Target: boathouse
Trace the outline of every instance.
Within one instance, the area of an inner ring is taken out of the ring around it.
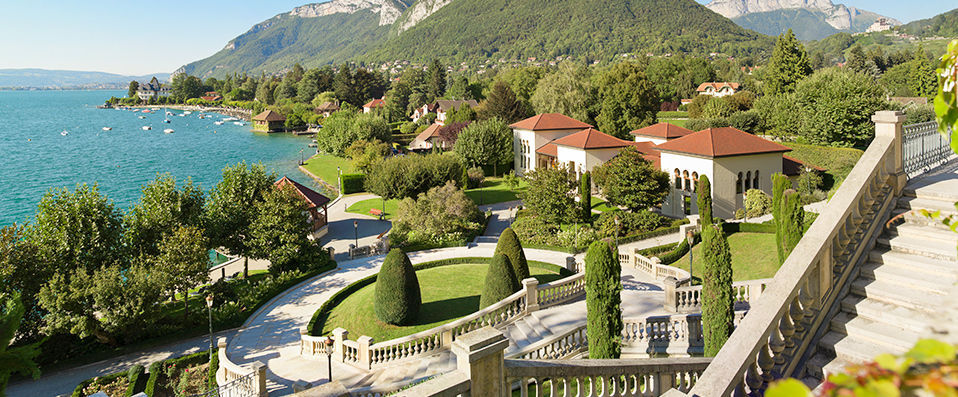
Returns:
[[[306,212],[307,222],[311,225],[313,238],[320,238],[327,234],[328,230],[327,206],[330,201],[327,197],[285,176],[274,183],[275,187],[281,189],[287,186],[292,187],[298,195],[306,204]]]
[[[286,119],[283,115],[271,110],[266,110],[252,118],[254,130],[268,132],[277,132],[283,130]]]

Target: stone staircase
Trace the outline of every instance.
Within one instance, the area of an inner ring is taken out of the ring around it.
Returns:
[[[950,304],[948,295],[958,284],[958,236],[943,225],[920,214],[917,210],[941,211],[943,216],[958,215],[953,203],[958,200],[958,173],[952,171],[915,181],[907,186],[892,215],[897,225],[888,227],[877,240],[876,246],[850,282],[850,289],[846,296],[840,299],[839,311],[827,322],[827,332],[817,341],[817,352],[807,361],[805,382],[813,387],[819,384],[827,375],[841,370],[848,365],[870,361],[882,353],[902,354],[908,350],[921,338],[937,337],[931,327],[958,332],[958,324],[941,324],[940,310]]]

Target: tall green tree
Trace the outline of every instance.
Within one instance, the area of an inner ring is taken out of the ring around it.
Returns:
[[[40,375],[40,370],[35,361],[40,352],[38,344],[32,344],[14,348],[10,347],[24,316],[26,309],[20,301],[20,295],[16,291],[8,294],[0,292],[0,301],[3,305],[0,309],[0,397],[4,397],[7,384],[11,375],[17,373],[37,379]]]
[[[132,255],[157,255],[157,247],[161,239],[180,225],[202,226],[203,209],[206,197],[200,187],[193,185],[192,180],[188,179],[185,185],[178,188],[176,178],[168,173],[160,175],[141,189],[142,193],[140,201],[131,208],[124,219],[126,240]]]
[[[585,283],[587,311],[587,336],[589,343],[589,359],[614,359],[619,357],[621,353],[621,333],[623,328],[621,306],[621,267],[618,256],[610,243],[606,241],[596,241],[591,244],[586,254],[585,261]]]
[[[265,193],[273,188],[273,182],[276,178],[276,174],[268,173],[262,164],[248,164],[244,161],[224,168],[222,180],[211,191],[205,209],[205,213],[208,235],[213,246],[226,248],[232,255],[244,256],[244,277],[248,276],[248,258],[253,252],[250,244],[251,234],[250,228],[256,216],[255,208],[257,203],[263,201]]]
[[[617,63],[597,77],[598,94],[601,99],[601,110],[596,118],[599,129],[614,136],[625,139],[630,139],[629,132],[633,130],[654,124],[659,105],[659,95],[654,84],[647,78],[642,66],[629,62]]]
[[[791,182],[783,173],[774,173],[771,178],[773,191],[771,208],[776,228],[776,240],[777,252],[779,263],[784,263],[785,257],[781,242],[783,239],[782,226],[784,222],[782,213],[783,203],[785,191],[791,188]]]
[[[153,269],[157,270],[163,274],[169,296],[174,297],[176,292],[180,292],[183,296],[184,310],[184,323],[189,318],[188,291],[208,281],[209,253],[208,248],[209,244],[201,229],[194,226],[184,226],[180,225],[165,235],[158,245],[158,253],[153,262]]]
[[[919,46],[911,63],[910,78],[911,87],[916,96],[929,98],[935,96],[937,89],[937,80],[935,72],[935,67],[925,52],[923,47]]]
[[[270,260],[270,272],[277,273],[302,268],[311,258],[314,253],[314,243],[308,238],[312,231],[311,227],[305,215],[306,205],[291,186],[287,186],[280,189],[271,189],[264,193],[264,199],[256,203],[254,211],[256,216],[250,226],[250,246],[254,257],[264,258]]]
[[[539,80],[535,92],[530,99],[536,113],[560,113],[578,120],[586,122],[592,120],[590,108],[595,101],[596,94],[591,81],[591,71],[585,65],[579,65],[569,62],[563,62],[557,72],[547,75]]]
[[[615,157],[593,170],[594,181],[611,204],[626,207],[633,213],[660,204],[668,194],[670,187],[670,180],[668,174],[657,169],[633,147],[626,147]]]
[[[428,75],[426,80],[427,88],[427,93],[430,98],[440,98],[445,94],[446,84],[446,69],[438,59],[433,59],[430,63],[427,70]]]
[[[858,43],[849,50],[846,61],[845,66],[847,69],[858,73],[868,73],[868,65],[867,58],[862,48]]]
[[[781,230],[781,240],[778,241],[779,249],[781,253],[781,264],[786,259],[801,239],[804,233],[804,211],[801,201],[801,195],[796,191],[789,189],[785,193],[783,198],[779,204],[781,205],[780,214],[782,218],[777,228]]]
[[[509,163],[513,158],[513,150],[512,133],[506,123],[499,119],[493,118],[472,123],[459,133],[454,146],[455,155],[465,164],[481,166],[493,166],[494,174],[498,174],[498,166]]]
[[[24,226],[15,224],[0,228],[0,295],[18,293],[24,308],[24,316],[19,328],[16,339],[31,338],[39,334],[43,313],[37,305],[37,295],[42,286],[52,275],[53,270],[51,266],[40,259],[37,247],[26,235]]]
[[[564,166],[540,168],[525,173],[525,177],[529,184],[528,188],[523,192],[518,193],[525,206],[533,213],[547,223],[558,224],[569,222],[578,218],[579,212],[574,199],[577,183],[574,172]]]
[[[702,321],[704,341],[704,355],[708,357],[714,357],[734,330],[734,315],[733,302],[731,256],[729,245],[720,227],[715,225],[704,225],[702,231],[702,251],[704,255],[704,267],[702,279]]]
[[[173,76],[171,83],[171,95],[176,99],[180,101],[185,101],[191,98],[197,98],[202,96],[204,87],[202,81],[197,77],[189,75],[185,73],[181,73]]]
[[[132,98],[137,97],[137,93],[139,86],[139,82],[135,80],[134,80],[129,83],[128,88],[128,93],[127,97]]]
[[[407,255],[401,249],[392,249],[386,256],[378,274],[375,285],[375,301],[374,308],[376,315],[379,320],[388,324],[399,325],[409,324],[417,319],[421,305],[421,291],[416,273]]]
[[[524,103],[518,99],[516,95],[506,82],[500,81],[496,81],[493,85],[491,90],[485,101],[480,105],[479,116],[481,119],[498,118],[508,123],[513,123],[523,119],[529,115],[529,111]]]
[[[407,110],[410,104],[409,102],[412,91],[408,84],[401,81],[395,84],[391,90],[386,93],[385,106],[386,115],[390,121],[395,122],[404,121],[408,120],[407,115]]]
[[[510,264],[513,268],[513,272],[517,285],[521,285],[523,279],[530,278],[530,272],[523,248],[516,234],[511,227],[507,227],[501,234],[496,247],[494,254],[498,255],[501,254],[507,256]]]
[[[773,95],[792,92],[799,81],[813,73],[805,48],[796,38],[790,29],[785,33],[779,36],[770,61],[766,69],[765,80],[763,86],[766,95]]]
[[[493,256],[486,273],[483,291],[480,297],[480,310],[498,302],[510,296],[521,289],[521,285],[517,282],[513,267],[509,259],[506,255],[500,253]]]
[[[806,142],[820,145],[843,146],[865,146],[874,136],[874,128],[871,118],[875,112],[886,108],[884,89],[870,76],[838,68],[829,68],[817,72],[797,84],[793,97],[802,117],[798,130],[799,134]]]
[[[709,225],[713,224],[713,212],[711,188],[709,178],[705,175],[701,175],[699,178],[698,185],[696,193],[697,197],[697,205],[700,217],[700,220],[703,225]]]
[[[584,222],[591,223],[592,217],[591,190],[592,185],[591,178],[591,173],[587,171],[580,176],[579,187],[579,200],[581,214],[580,215],[580,220]]]

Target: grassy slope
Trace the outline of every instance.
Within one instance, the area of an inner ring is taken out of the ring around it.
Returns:
[[[732,257],[733,279],[736,281],[769,278],[774,276],[779,267],[774,240],[776,235],[768,233],[753,233],[739,232],[728,236]],[[692,255],[694,263],[693,275],[699,278],[702,274],[703,268],[701,244],[692,248]],[[671,265],[688,271],[689,259],[687,255]]]
[[[331,186],[338,188],[338,174],[337,167],[341,167],[343,174],[347,174],[354,173],[355,171],[350,160],[348,159],[326,154],[317,154],[307,160],[303,167],[315,175],[322,179]]]
[[[841,183],[847,176],[863,154],[862,150],[850,148],[841,148],[818,146],[787,142],[783,144],[793,149],[793,151],[786,154],[807,164],[826,169],[824,181],[825,185],[823,190],[828,191],[835,191]]]
[[[401,337],[432,328],[470,314],[478,310],[479,300],[483,287],[487,264],[463,264],[446,266],[417,271],[423,301],[418,321],[412,326],[393,326],[376,320],[374,308],[375,284],[363,288],[351,295],[333,309],[323,328],[324,335],[339,326],[350,331],[351,340],[363,335],[371,336],[378,342]],[[559,279],[559,275],[537,268],[530,268],[531,273],[543,284]]]
[[[521,182],[516,191],[512,191],[506,183],[500,178],[487,178],[482,188],[472,189],[466,191],[467,196],[479,205],[497,203],[518,200],[517,193],[523,191],[528,187],[525,181]],[[383,204],[381,198],[375,198],[357,202],[348,208],[347,212],[366,215],[369,215],[369,210],[373,208],[382,210]],[[397,209],[399,200],[393,199],[387,201],[385,206],[386,210],[386,219],[392,219]]]

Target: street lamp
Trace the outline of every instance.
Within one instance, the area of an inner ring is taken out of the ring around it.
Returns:
[[[333,352],[333,347],[334,343],[332,338],[327,337],[324,343],[324,352],[327,356],[328,364],[328,379],[330,383],[332,381],[331,362],[331,356]]]
[[[340,195],[342,195],[342,180],[341,178],[342,174],[341,167],[339,166],[337,166],[338,176],[338,183]]]
[[[617,236],[619,231],[619,227],[620,221],[617,215],[614,219],[615,228],[614,232],[614,236],[616,256],[618,257],[618,249]]]
[[[690,281],[690,285],[692,285],[694,280],[693,273],[693,257],[692,248],[694,241],[694,236],[693,231],[689,230],[686,237],[689,247],[689,265]]]
[[[210,362],[212,364],[214,347],[213,342],[213,335],[212,316],[211,311],[213,303],[213,298],[212,294],[206,296],[205,300],[208,308],[209,324],[209,330],[210,336],[209,340],[210,346]]]
[[[302,149],[298,152],[301,154],[301,161],[299,163],[300,166],[304,165],[304,152],[303,154],[304,149]]]
[[[358,247],[358,221],[354,221],[353,223],[354,225],[354,244],[357,249]]]

